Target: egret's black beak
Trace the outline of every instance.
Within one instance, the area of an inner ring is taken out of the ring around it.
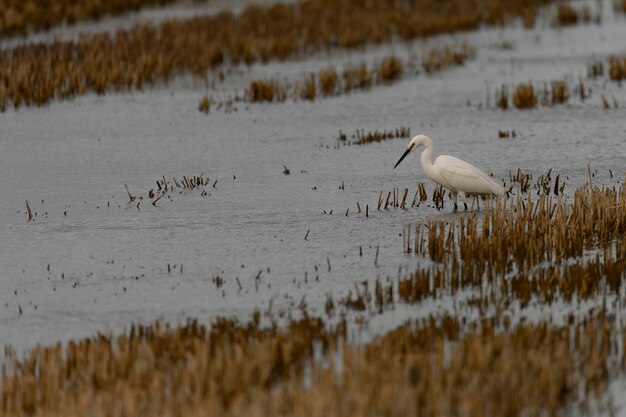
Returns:
[[[413,146],[409,147],[397,162],[394,167],[393,169],[395,169],[402,161],[410,152],[413,148]]]

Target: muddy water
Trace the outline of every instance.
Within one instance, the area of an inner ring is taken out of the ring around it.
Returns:
[[[22,348],[104,332],[119,332],[131,322],[161,319],[175,321],[194,316],[204,321],[221,314],[246,318],[257,309],[288,317],[305,304],[310,311],[321,314],[328,293],[337,301],[364,280],[393,278],[425,261],[403,254],[402,227],[437,217],[454,218],[449,202],[441,213],[424,203],[418,209],[376,211],[378,195],[395,187],[409,188],[411,201],[417,181],[424,181],[430,196],[434,188],[420,170],[418,156],[411,156],[394,171],[392,167],[405,148],[406,138],[365,146],[337,146],[338,131],[408,128],[434,137],[437,154],[458,155],[508,183],[508,172],[520,168],[537,176],[551,169],[561,174],[570,190],[587,180],[587,165],[597,172],[593,180],[612,186],[624,179],[626,155],[625,91],[615,84],[586,80],[586,65],[594,56],[625,52],[626,26],[621,18],[608,15],[602,26],[589,25],[557,31],[549,28],[528,31],[520,29],[486,30],[411,44],[372,48],[344,55],[333,53],[302,62],[257,66],[234,73],[219,88],[225,95],[253,78],[276,74],[295,79],[308,71],[352,61],[370,60],[394,52],[401,57],[417,56],[425,45],[466,40],[477,48],[477,58],[464,66],[430,76],[419,75],[390,86],[330,99],[274,105],[239,105],[233,114],[215,110],[206,116],[196,110],[205,90],[195,82],[181,82],[135,94],[92,95],[38,109],[11,111],[0,115],[0,342]],[[565,76],[574,81],[581,77],[594,91],[584,103],[575,97],[565,106],[526,111],[493,109],[493,95],[498,86],[525,81],[548,81]],[[157,179],[203,174],[211,179],[205,197],[198,191],[175,193],[153,206],[146,200],[129,204],[124,185],[145,198]],[[409,317],[450,308],[454,301],[443,299],[422,306],[399,307],[372,320],[374,329],[384,328]],[[602,109],[601,93],[618,101],[618,109]],[[37,215],[34,222],[28,222],[23,201],[28,200]],[[515,129],[517,138],[498,139],[498,131]],[[369,207],[369,219],[357,211],[356,202]],[[225,281],[219,289],[212,280],[217,275]],[[502,40],[512,44],[514,49],[501,49]],[[290,168],[290,175],[283,175],[283,164]]]

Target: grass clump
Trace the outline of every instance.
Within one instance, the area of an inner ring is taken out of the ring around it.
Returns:
[[[334,67],[331,67],[326,69],[319,72],[318,77],[320,89],[320,93],[325,97],[334,95],[338,93],[339,78],[337,72]]]
[[[205,95],[200,101],[199,104],[198,108],[200,112],[202,112],[206,114],[209,113],[210,109],[210,106],[211,102],[209,97]]]
[[[349,65],[345,67],[342,75],[344,91],[349,92],[355,89],[368,89],[372,86],[373,80],[373,75],[371,71],[369,71],[366,64],[362,63],[361,65],[355,66]]]
[[[578,12],[574,8],[568,4],[564,3],[559,3],[557,7],[557,24],[561,26],[568,26],[577,24],[579,20]]]
[[[360,145],[384,141],[396,138],[406,138],[410,137],[410,128],[402,126],[393,130],[384,130],[380,131],[376,130],[372,131],[357,130],[354,134],[350,135],[353,139],[350,144]],[[345,140],[346,136],[340,132],[339,138]]]
[[[559,26],[571,26],[581,22],[588,23],[592,21],[592,16],[589,8],[586,4],[579,9],[576,9],[567,3],[558,3],[554,25]],[[598,23],[600,23],[601,18],[599,14],[593,19]]]
[[[318,72],[306,75],[303,79],[295,82],[293,86],[287,83],[282,84],[275,79],[251,81],[245,95],[246,100],[252,102],[284,102],[289,96],[294,100],[314,100],[318,96],[327,97],[349,93],[355,90],[367,90],[376,85],[390,84],[410,75],[405,70],[405,61],[401,58],[392,55],[370,65],[364,62],[357,64],[347,63],[340,72],[333,67],[329,67]],[[468,44],[458,48],[448,46],[431,50],[445,58],[435,66],[429,68],[429,72],[443,70],[449,66],[460,64],[473,55],[473,50]]]
[[[401,59],[394,56],[390,56],[383,59],[380,64],[378,68],[378,75],[380,79],[383,83],[392,82],[399,79],[402,75],[404,63]]]
[[[273,79],[268,81],[260,80],[251,80],[246,91],[246,97],[249,102],[281,102],[286,100],[286,87],[282,85],[279,81]]]
[[[555,80],[557,81],[552,81],[551,86],[551,92],[550,96],[551,98],[550,105],[559,104],[563,104],[568,101],[569,97],[569,89],[566,82],[563,80]],[[545,96],[547,97],[548,95],[546,92]]]
[[[451,46],[438,47],[427,50],[423,59],[422,65],[426,73],[431,73],[440,71],[454,65],[461,65],[468,59],[474,56],[474,50],[469,44],[464,44],[458,47],[449,47]]]
[[[610,57],[608,62],[609,68],[609,76],[611,80],[615,81],[620,82],[626,78],[626,56],[623,57],[614,56]]]
[[[537,99],[533,85],[529,82],[530,83],[521,84],[517,86],[513,92],[512,96],[515,107],[519,109],[525,109],[532,108],[536,107]]]
[[[508,88],[506,85],[502,85],[500,89],[496,90],[496,106],[504,110],[508,109],[509,105],[509,95]]]
[[[315,100],[317,90],[316,86],[316,82],[315,75],[311,74],[310,76],[305,79],[301,87],[299,96],[303,99],[311,101]]]

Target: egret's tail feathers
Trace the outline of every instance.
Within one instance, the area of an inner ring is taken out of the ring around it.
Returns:
[[[499,196],[503,196],[505,193],[505,189],[501,186],[499,184],[495,184],[494,190],[494,194]]]
[[[489,179],[491,183],[491,192],[494,196],[495,195],[501,196],[505,194],[505,190],[501,185],[496,182],[491,178],[489,178]]]

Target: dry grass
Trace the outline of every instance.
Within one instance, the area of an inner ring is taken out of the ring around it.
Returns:
[[[332,47],[349,48],[388,41],[395,34],[406,40],[443,33],[473,29],[482,24],[503,24],[516,17],[534,14],[536,8],[550,0],[516,1],[488,0],[479,4],[455,0],[434,3],[428,0],[407,0],[400,3],[385,0],[332,2],[321,0],[309,0],[297,3],[266,6],[249,6],[240,14],[224,12],[217,15],[165,21],[156,26],[150,23],[140,24],[126,30],[81,36],[79,40],[46,44],[32,44],[5,50],[0,53],[0,103],[2,107],[28,105],[44,105],[54,98],[65,99],[91,92],[101,93],[137,89],[159,82],[167,82],[179,74],[191,74],[206,81],[210,70],[225,65],[292,59]],[[386,76],[397,77],[397,66],[384,67]],[[368,82],[357,75],[357,86]],[[442,58],[433,58],[433,65],[438,66]],[[442,61],[458,60],[453,54]]]
[[[333,96],[357,90],[368,89],[377,84],[389,83],[399,80],[402,74],[403,61],[395,56],[391,56],[383,59],[380,64],[374,64],[371,68],[365,63],[355,66],[351,64],[346,65],[342,72],[338,74],[335,68],[331,67],[308,75],[301,80],[295,82],[293,86],[287,83],[282,83],[275,79],[265,80],[252,80],[247,88],[245,96],[246,100],[252,102],[284,102],[289,96],[294,100],[305,100],[314,101],[318,94],[324,97]]]
[[[557,26],[570,26],[581,22],[588,23],[595,19],[595,23],[600,23],[601,17],[599,14],[593,19],[588,5],[583,5],[580,9],[576,9],[567,3],[560,3],[557,7],[557,11],[554,24]]]
[[[347,144],[362,145],[372,143],[376,143],[396,138],[406,138],[410,137],[410,128],[402,126],[393,130],[384,130],[380,131],[376,130],[372,131],[356,130],[351,136],[352,140]],[[345,141],[347,140],[347,136],[340,131],[339,139]]]
[[[211,99],[206,95],[200,100],[198,108],[200,112],[205,112],[203,113],[208,114],[210,110]]]
[[[551,105],[558,104],[562,104],[568,101],[569,97],[569,90],[566,82],[562,80],[552,81],[551,98]]]
[[[49,30],[52,26],[64,23],[71,24],[83,20],[97,20],[106,15],[117,15],[138,10],[143,7],[160,6],[173,2],[175,0],[113,0],[101,1],[79,0],[43,0],[27,2],[23,2],[12,0],[0,0],[0,37],[19,35],[25,35],[30,31]]]
[[[393,416],[419,415],[428,416],[456,415],[563,416],[567,406],[578,403],[583,413],[590,400],[601,399],[610,375],[607,360],[617,349],[615,340],[624,337],[605,316],[559,327],[542,324],[523,324],[509,329],[486,319],[470,327],[452,316],[431,317],[412,324],[407,324],[362,346],[345,343],[345,323],[333,330],[326,328],[320,319],[307,318],[292,322],[284,330],[260,327],[258,318],[246,325],[223,319],[206,328],[195,322],[173,328],[157,324],[133,327],[129,333],[116,339],[104,336],[69,343],[63,350],[60,345],[33,349],[22,362],[8,354],[2,384],[2,416],[60,415],[137,416],[177,415],[182,416],[284,416],[305,415],[350,416],[382,415]]]
[[[419,270],[399,282],[400,298],[408,302],[420,301],[435,294],[454,293],[465,288],[484,289],[485,279],[490,285],[490,290],[482,293],[484,305],[508,303],[518,299],[525,306],[533,296],[549,304],[558,296],[566,302],[595,297],[609,289],[616,295],[626,272],[626,198],[626,186],[615,189],[584,187],[577,189],[571,202],[562,198],[563,186],[558,176],[552,180],[550,174],[540,177],[534,187],[529,181],[529,176],[518,173],[515,180],[520,192],[529,192],[527,201],[518,197],[507,204],[496,200],[486,212],[480,223],[471,217],[451,224],[434,221],[429,223],[426,231],[422,228],[415,229],[415,253],[445,265],[443,269],[434,267]],[[604,254],[602,258],[584,260],[583,253],[590,250],[598,250]],[[540,194],[534,201],[530,198],[535,190]]]
[[[306,78],[299,89],[299,94],[296,95],[302,99],[311,101],[315,100],[317,89],[316,84],[316,80],[315,75],[311,74],[308,78]]]
[[[525,109],[532,108],[536,107],[537,99],[533,85],[529,82],[530,83],[521,84],[517,86],[513,92],[512,96],[515,107],[519,109]]]
[[[427,50],[424,54],[422,65],[426,73],[431,73],[440,71],[453,65],[462,65],[467,59],[471,59],[474,55],[474,49],[469,45],[464,43],[461,46],[455,47],[446,46]]]
[[[378,75],[380,80],[384,83],[388,82],[392,82],[401,78],[404,64],[403,60],[394,56],[390,56],[383,59],[378,68]]]
[[[248,101],[255,102],[284,102],[287,96],[287,86],[276,79],[266,80],[252,80],[249,85],[245,95]]]
[[[334,66],[326,69],[319,72],[318,77],[320,89],[320,93],[325,97],[334,95],[338,93],[339,78]]]
[[[539,94],[538,101],[544,106],[549,106],[560,105],[564,104],[568,102],[570,97],[570,90],[568,84],[565,80],[554,80],[549,83],[543,83],[543,90]]]
[[[536,89],[531,82],[523,83],[513,87],[512,104],[519,109],[535,108],[539,103],[544,106],[552,106],[568,103],[573,96],[578,96],[582,103],[591,96],[592,89],[580,79],[576,82],[565,77],[561,80],[555,80],[543,83],[543,89]],[[602,77],[608,77],[605,79],[621,83],[626,77],[626,57],[613,55],[605,62],[595,59],[587,65],[587,78],[595,79]],[[509,89],[508,85],[503,85],[495,92],[495,102],[497,107],[506,110],[510,107]],[[602,94],[600,98],[605,109],[611,108],[610,101]],[[617,102],[613,97],[613,108],[617,108]]]
[[[574,25],[578,23],[579,18],[578,13],[573,7],[568,4],[564,3],[560,3],[557,7],[557,24],[561,26],[565,26]]]
[[[509,105],[509,93],[508,88],[506,85],[502,85],[502,87],[498,90],[496,90],[496,106],[504,110],[508,109]]]
[[[621,57],[615,56],[610,57],[608,62],[609,70],[609,76],[611,80],[615,81],[620,82],[626,78],[626,56]]]
[[[369,66],[365,62],[358,64],[347,63],[340,73],[333,66],[308,75],[300,81],[296,81],[293,86],[287,83],[282,83],[275,79],[265,80],[252,80],[247,88],[245,96],[246,100],[252,102],[284,102],[289,96],[294,100],[314,100],[319,95],[326,97],[349,93],[356,90],[367,90],[376,85],[386,85],[401,80],[404,75],[412,75],[405,72],[406,62],[401,58],[391,55]],[[466,59],[473,57],[473,48],[465,44],[460,47],[452,47],[448,46],[432,49],[425,59],[437,60],[424,65],[430,72],[443,70],[452,65],[462,65]]]
[[[626,185],[617,189],[599,188],[587,185],[576,190],[571,201],[563,196],[564,185],[559,175],[553,177],[550,172],[537,178],[533,184],[531,176],[518,170],[516,176],[510,175],[510,192],[516,187],[519,195],[506,203],[499,201],[490,204],[480,220],[470,215],[446,221],[434,220],[417,227],[406,226],[402,232],[404,253],[428,258],[434,263],[385,284],[377,281],[373,292],[365,285],[339,303],[347,308],[362,311],[383,311],[394,306],[395,299],[405,303],[420,303],[425,300],[453,296],[461,291],[472,296],[458,301],[458,307],[476,308],[480,314],[502,320],[507,306],[549,305],[556,301],[567,304],[602,299],[605,304],[612,297],[620,297],[626,269]],[[378,194],[378,210],[407,207],[413,195],[413,207],[428,199],[422,183],[414,194],[398,188]],[[437,205],[444,196],[436,191],[431,199]],[[513,308],[513,317],[521,313]],[[596,256],[584,256],[594,252]]]
[[[369,89],[372,85],[375,73],[372,71],[368,70],[367,64],[363,63],[357,66],[347,65],[344,69],[342,76],[343,82],[343,87],[346,92],[349,92],[353,90],[358,90]]]
[[[516,138],[517,135],[515,130],[508,131],[506,130],[499,130],[498,133],[498,137],[501,138],[510,138],[508,137]]]
[[[535,108],[539,103],[545,106],[561,105],[567,103],[570,97],[570,89],[566,80],[556,80],[544,84],[543,90],[536,91],[535,88],[531,82],[520,84],[514,87],[512,95],[512,104],[519,109],[524,109]],[[501,88],[496,90],[496,106],[504,110],[509,109],[509,88],[504,84]]]

